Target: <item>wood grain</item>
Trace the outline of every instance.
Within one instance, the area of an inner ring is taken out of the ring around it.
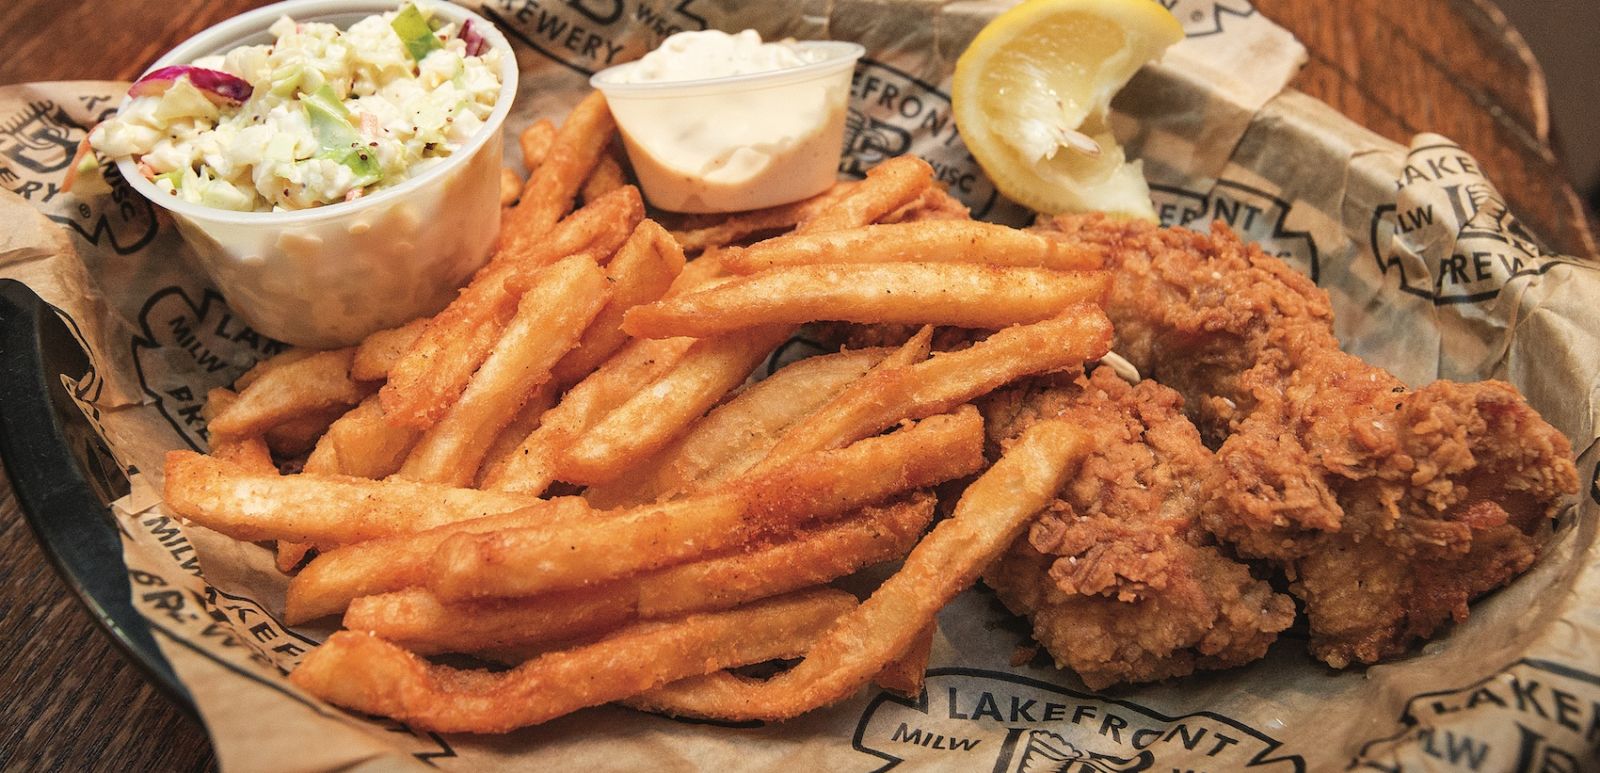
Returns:
[[[1294,85],[1387,137],[1403,143],[1420,130],[1450,135],[1478,158],[1521,216],[1555,248],[1575,255],[1597,256],[1593,234],[1553,149],[1542,73],[1520,38],[1488,0],[1344,0],[1256,0],[1261,11],[1296,34],[1308,47],[1310,60]],[[200,770],[216,767],[203,728],[157,693],[118,653],[54,575],[22,520],[8,482],[0,477],[0,702],[0,769],[53,770],[57,769]],[[0,84],[69,79],[131,79],[162,52],[209,25],[263,3],[258,0],[130,0],[66,3],[55,0],[8,0],[0,8]]]
[[[1544,74],[1522,39],[1489,0],[1413,0],[1402,4],[1386,0],[1256,0],[1257,9],[1292,32],[1308,47],[1309,62],[1292,85],[1321,99],[1376,132],[1405,145],[1418,132],[1432,131],[1450,137],[1475,156],[1520,218],[1558,252],[1600,260],[1591,223],[1552,146]]]
[[[249,9],[269,4],[258,0],[130,0],[111,2],[60,2],[56,0],[10,0],[0,6],[0,50],[7,52],[0,59],[0,84],[60,80],[132,80],[165,51],[209,26]]]
[[[22,517],[8,479],[0,475],[0,665],[0,770],[133,770],[200,771],[217,767],[204,728],[145,681],[139,670],[123,657],[46,561]]]

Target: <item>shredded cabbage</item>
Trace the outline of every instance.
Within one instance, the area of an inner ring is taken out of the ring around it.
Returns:
[[[298,209],[342,201],[352,194],[395,184],[457,151],[475,135],[495,106],[500,88],[500,51],[488,47],[476,56],[452,24],[435,18],[429,5],[409,1],[394,11],[361,20],[345,30],[323,23],[301,23],[284,16],[271,25],[272,45],[246,46],[195,61],[194,66],[235,76],[251,84],[248,98],[237,104],[215,99],[180,74],[161,92],[135,97],[117,116],[93,129],[91,147],[112,159],[140,160],[163,191],[187,201],[229,210],[260,211]]]

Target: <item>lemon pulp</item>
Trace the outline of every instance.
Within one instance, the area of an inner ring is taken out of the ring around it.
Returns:
[[[1029,0],[996,17],[974,40],[956,64],[953,93],[954,115],[965,144],[1002,192],[1019,203],[1044,213],[1101,210],[1154,219],[1154,214],[1139,163],[1127,163],[1108,126],[1109,102],[1140,66],[1183,37],[1180,24],[1154,0]]]

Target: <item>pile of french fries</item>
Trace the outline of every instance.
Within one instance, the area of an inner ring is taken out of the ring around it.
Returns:
[[[1025,231],[970,221],[917,158],[896,158],[811,200],[758,212],[683,220],[674,232],[649,219],[616,151],[615,127],[601,97],[591,94],[557,127],[540,121],[521,135],[529,179],[507,171],[504,223],[495,255],[442,312],[338,351],[287,351],[209,396],[210,455],[172,451],[164,468],[167,506],[191,522],[241,540],[276,542],[280,569],[291,573],[285,621],[293,625],[342,613],[344,625],[291,673],[293,684],[332,703],[436,731],[501,732],[614,700],[678,715],[734,720],[782,720],[847,697],[870,681],[911,695],[920,691],[937,611],[976,577],[1054,497],[1091,441],[1060,421],[1041,421],[994,460],[986,458],[983,421],[971,401],[1022,377],[1074,369],[1107,353],[1112,328],[1099,307],[1108,286],[1098,256]],[[751,374],[806,323],[914,326],[905,343],[803,358],[752,384]],[[864,601],[827,585],[864,567],[904,559],[899,569]],[[930,531],[940,483],[973,479],[947,518]],[[933,325],[978,330],[964,348],[932,353]],[[794,657],[799,664],[768,680],[749,679],[729,669]],[[476,655],[487,667],[461,670],[428,660],[441,652]]]

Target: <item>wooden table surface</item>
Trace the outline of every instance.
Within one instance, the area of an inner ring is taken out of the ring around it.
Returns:
[[[1573,255],[1598,257],[1594,239],[1578,198],[1562,175],[1549,120],[1543,75],[1519,36],[1489,0],[1343,0],[1255,0],[1258,9],[1292,31],[1309,47],[1310,61],[1293,85],[1326,101],[1376,131],[1402,143],[1419,130],[1449,135],[1478,157],[1522,218],[1554,248]],[[216,767],[203,727],[154,690],[118,654],[48,566],[21,516],[7,480],[0,476],[0,769],[61,769],[196,770]],[[159,54],[202,29],[246,9],[265,4],[256,0],[127,0],[69,3],[52,0],[8,0],[0,9],[0,84],[71,79],[131,79]]]

